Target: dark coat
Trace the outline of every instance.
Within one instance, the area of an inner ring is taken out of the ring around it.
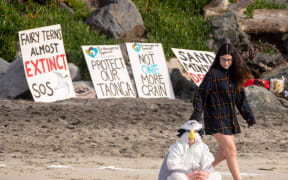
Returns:
[[[255,124],[255,119],[250,107],[247,101],[244,89],[242,87],[240,91],[241,92],[237,91],[235,84],[231,80],[229,71],[220,66],[211,69],[206,75],[203,81],[197,90],[194,97],[194,103],[193,101],[194,111],[189,119],[201,120],[201,115],[204,110],[204,117],[205,133],[207,134],[220,133],[229,135],[233,134],[240,133],[240,127],[236,117],[235,105],[236,105],[242,117],[246,120],[248,124]]]

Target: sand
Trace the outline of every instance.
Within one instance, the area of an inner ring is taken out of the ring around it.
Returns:
[[[176,131],[189,117],[193,109],[191,103],[186,103],[181,100],[129,98],[125,99],[74,99],[52,103],[37,103],[26,100],[18,100],[0,99],[0,180],[54,180],[58,179],[69,180],[108,180],[157,179],[160,166],[169,146],[177,140]],[[246,122],[238,115],[242,133],[236,136],[236,142],[241,174],[243,179],[260,180],[288,179],[288,111],[270,111],[258,109],[254,111],[257,122],[255,126],[248,128]],[[217,167],[217,171],[221,172],[224,179],[232,179],[225,161]],[[218,147],[214,139],[210,136],[206,136],[202,139],[208,144],[212,153],[216,151]]]

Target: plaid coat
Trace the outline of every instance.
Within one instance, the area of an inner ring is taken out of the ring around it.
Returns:
[[[201,120],[201,115],[204,110],[204,117],[205,133],[207,134],[220,133],[229,135],[239,133],[241,132],[239,124],[236,118],[235,105],[236,105],[239,111],[242,116],[247,122],[249,125],[249,122],[255,122],[255,118],[247,101],[244,89],[242,88],[239,93],[236,89],[235,84],[231,81],[229,71],[220,66],[211,69],[206,75],[203,81],[197,90],[194,97],[194,103],[193,101],[194,111],[189,119]]]

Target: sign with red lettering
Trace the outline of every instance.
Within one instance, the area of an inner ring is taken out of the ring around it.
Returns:
[[[169,75],[167,66],[162,46],[162,44],[150,43],[126,43],[126,45],[133,72],[134,77],[139,97],[148,98],[152,98],[167,97],[173,99],[175,98]]]
[[[86,61],[96,93],[98,98],[109,98],[113,97],[117,98],[126,97],[136,97],[136,93],[134,87],[133,87],[126,67],[125,62],[122,56],[121,50],[119,45],[104,45],[102,46],[82,46],[82,50]]]
[[[73,87],[69,69],[68,70],[67,60],[65,52],[62,38],[62,34],[60,25],[53,25],[51,26],[43,27],[34,29],[26,30],[18,32],[18,33],[25,72],[26,78],[29,88],[34,100],[37,102],[53,102],[58,100],[62,100],[70,98],[75,97],[75,95]]]
[[[204,78],[215,58],[215,54],[213,52],[201,51],[182,49],[171,48],[178,60],[179,60],[183,67],[191,76],[196,85],[199,86]]]

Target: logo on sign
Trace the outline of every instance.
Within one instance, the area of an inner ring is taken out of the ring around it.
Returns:
[[[133,49],[137,52],[139,52],[141,49],[141,45],[138,43],[134,43],[132,46]]]
[[[93,58],[97,55],[98,51],[97,48],[90,47],[90,48],[85,51],[87,55],[88,55]]]

